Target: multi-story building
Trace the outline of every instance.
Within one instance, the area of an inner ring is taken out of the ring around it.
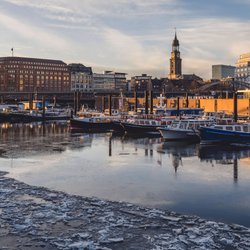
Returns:
[[[118,72],[114,72],[115,84],[115,89],[118,90],[123,91],[127,91],[128,89],[128,83],[126,77],[127,74],[125,73]]]
[[[105,72],[101,74],[99,73],[94,73],[93,76],[93,86],[95,91],[100,91],[125,90],[127,89],[127,86],[126,73],[119,73],[111,71],[103,71]]]
[[[131,77],[130,86],[130,90],[133,91],[141,91],[152,90],[152,76],[148,76],[147,74],[143,74],[140,76],[135,76]]]
[[[234,77],[235,73],[235,67],[230,65],[212,65],[212,79],[220,80],[224,79],[228,77]]]
[[[15,57],[0,57],[0,91],[13,92],[63,92],[70,91],[70,75],[68,69],[67,64],[62,61],[58,60],[40,59],[35,58]]]
[[[247,54],[241,54],[239,58],[236,63],[235,78],[239,81],[250,85],[250,53],[245,53]]]
[[[174,39],[172,43],[172,49],[170,61],[170,71],[168,77],[170,79],[177,79],[181,78],[182,74],[182,60],[180,56],[179,45],[179,41],[177,38],[176,32],[175,35]]]
[[[71,76],[71,91],[84,92],[89,92],[93,91],[93,76],[92,69],[91,67],[87,67],[82,64],[78,64],[72,63],[74,64],[69,64],[68,66]]]

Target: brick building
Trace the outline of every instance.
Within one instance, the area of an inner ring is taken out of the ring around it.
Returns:
[[[70,91],[70,74],[68,69],[67,64],[62,61],[58,60],[40,59],[35,58],[15,57],[0,57],[0,91],[5,92],[65,92]]]

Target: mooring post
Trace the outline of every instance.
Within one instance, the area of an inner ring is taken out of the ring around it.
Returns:
[[[80,111],[79,110],[80,102],[80,92],[78,92],[80,91],[76,92],[77,97],[76,95],[77,98],[76,99],[76,112]]]
[[[74,95],[74,114],[76,117],[77,111],[77,93],[75,90]]]
[[[218,106],[217,99],[214,99],[214,111],[217,112],[218,110]]]
[[[234,165],[233,163],[234,167],[234,181],[237,182],[238,178],[238,159],[234,159]]]
[[[102,96],[102,111],[104,114],[105,110],[105,96]]]
[[[45,121],[45,96],[42,96],[42,120]]]
[[[238,105],[237,101],[238,97],[237,99],[238,95],[237,97],[237,92],[234,92],[234,96],[233,94],[234,98],[233,97],[234,101],[234,122],[237,122],[238,118],[238,108],[237,105],[238,107],[237,103]]]
[[[56,96],[54,96],[53,99],[53,106],[56,107],[56,103],[57,99],[56,101]]]
[[[150,96],[150,114],[153,114],[153,91],[152,90],[149,92]]]
[[[180,116],[180,97],[177,97],[177,110],[176,115],[177,117]]]
[[[110,117],[112,114],[112,96],[110,93],[108,100],[109,114]]]
[[[186,108],[190,107],[189,106],[189,96],[187,92],[186,94]]]
[[[145,114],[148,114],[149,103],[148,102],[148,92],[146,89],[145,94]]]
[[[134,92],[135,101],[134,108],[134,112],[137,112],[138,104],[138,98],[137,91]]]
[[[31,92],[29,95],[29,109],[32,110],[33,110],[33,95]]]

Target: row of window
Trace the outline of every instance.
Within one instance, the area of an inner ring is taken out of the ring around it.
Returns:
[[[6,69],[7,68],[8,69],[9,68],[13,68],[20,69],[18,68],[31,69],[38,69],[42,70],[40,69],[46,70],[61,71],[68,71],[68,68],[64,67],[65,68],[51,67],[47,67],[31,66],[25,66],[25,65],[22,67],[21,67],[18,65],[7,65]]]
[[[54,66],[61,67],[65,67],[65,64],[57,64],[56,62],[56,64],[44,62],[45,63],[40,62],[36,62],[22,61],[9,61],[10,64],[22,64],[35,65],[39,65]]]

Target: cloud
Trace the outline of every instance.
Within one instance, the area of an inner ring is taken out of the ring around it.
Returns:
[[[47,51],[53,57],[60,57],[68,62],[87,62],[89,66],[95,66],[99,68],[109,68],[130,73],[149,73],[155,76],[162,76],[168,73],[171,45],[174,34],[174,27],[177,27],[177,34],[180,41],[181,56],[183,60],[183,73],[194,73],[206,78],[210,78],[212,64],[234,64],[238,58],[239,54],[249,52],[250,44],[249,38],[250,34],[250,20],[243,20],[233,13],[228,17],[219,16],[209,17],[204,14],[200,15],[194,2],[191,9],[190,4],[184,5],[184,0],[108,0],[104,1],[96,0],[17,0],[2,0],[1,5],[5,7],[0,13],[0,27],[5,27],[4,39],[11,33],[11,39],[17,41],[21,48],[25,40],[34,47],[33,53],[40,55]],[[247,5],[250,0],[234,0],[233,3],[240,2]]]
[[[5,14],[0,13],[0,26],[7,28],[8,32],[12,32],[15,36],[17,40],[18,35],[19,36],[24,38],[28,41],[32,41],[45,47],[50,47],[57,50],[63,50],[69,47],[69,44],[61,37],[51,33],[38,27],[31,24],[25,23],[25,22]]]
[[[170,15],[182,14],[178,8],[178,4],[179,0],[157,0],[153,1],[149,0],[108,0],[104,1],[96,0],[70,0],[72,1],[64,0],[42,0],[44,1],[36,0],[4,0],[4,1],[17,6],[27,7],[48,13],[51,18],[54,16],[55,19],[57,19],[62,15],[71,16],[71,18],[75,17],[74,21],[75,19],[78,23],[78,18],[82,18],[87,16],[98,19],[100,17],[107,16],[105,17],[115,16],[119,17],[138,16],[142,15],[145,16],[154,14],[158,15],[167,13]],[[168,6],[175,6],[177,9],[169,8],[162,8]]]

